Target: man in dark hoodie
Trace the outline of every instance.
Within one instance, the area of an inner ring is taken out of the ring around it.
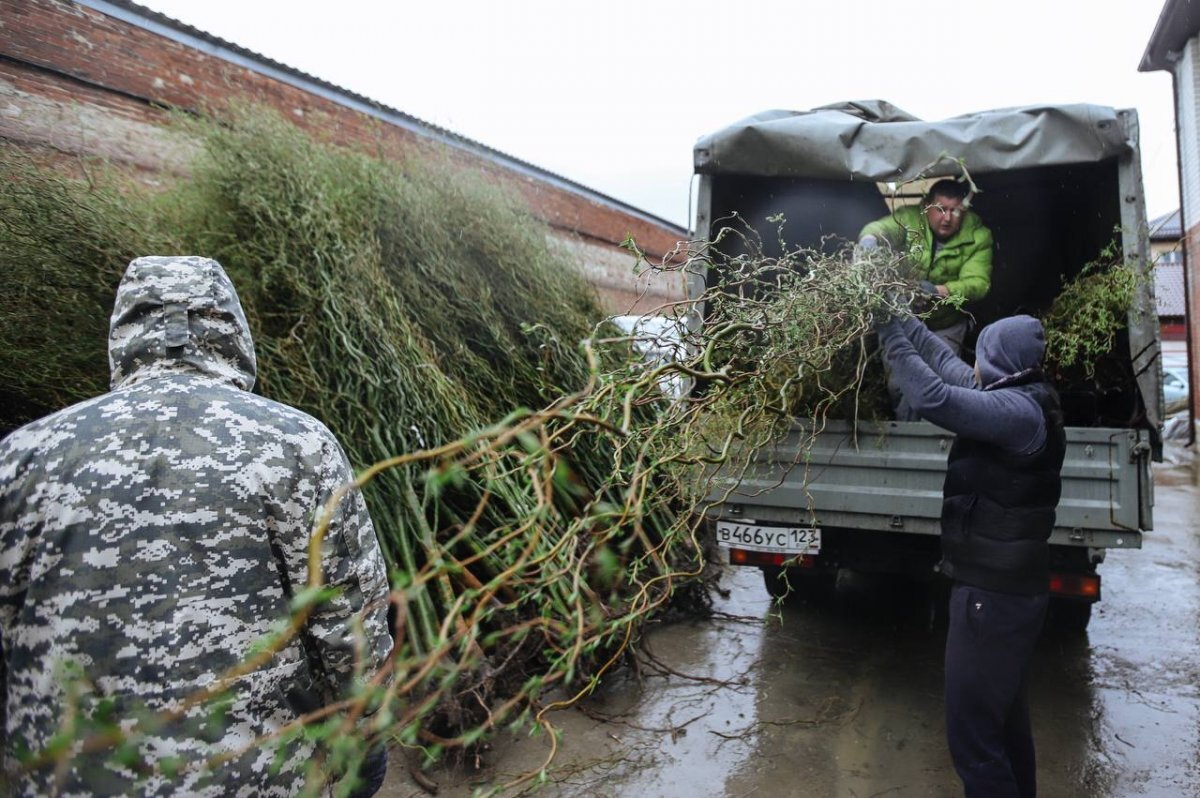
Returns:
[[[988,325],[978,336],[974,371],[917,319],[892,319],[878,328],[886,359],[908,402],[923,418],[957,434],[948,459],[942,514],[942,570],[951,580],[950,619],[945,656],[945,709],[949,750],[968,798],[1031,798],[1036,795],[1036,767],[1026,688],[1027,667],[1048,605],[1048,543],[1060,497],[1065,438],[1059,398],[1040,368],[1045,346],[1043,326],[1031,316],[1015,316]]]

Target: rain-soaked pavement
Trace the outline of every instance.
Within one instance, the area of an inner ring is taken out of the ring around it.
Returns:
[[[931,622],[932,595],[892,581],[844,575],[832,606],[776,605],[768,600],[757,569],[733,569],[721,579],[728,595],[717,600],[717,619],[657,627],[648,632],[641,673],[626,671],[611,678],[581,707],[550,716],[563,737],[538,796],[595,796],[805,796],[843,798],[908,798],[961,795],[943,740],[941,688],[943,628]],[[1104,595],[1084,636],[1044,632],[1033,663],[1031,698],[1039,761],[1039,794],[1051,798],[1200,798],[1200,485],[1200,466],[1178,449],[1168,451],[1179,463],[1155,465],[1156,529],[1146,534],[1143,550],[1111,551],[1103,567]],[[424,789],[413,779],[400,751],[393,751],[389,778],[379,798],[421,796],[436,784],[438,797],[470,796],[475,788],[503,783],[539,768],[550,748],[545,735],[499,738],[472,773],[431,771]]]

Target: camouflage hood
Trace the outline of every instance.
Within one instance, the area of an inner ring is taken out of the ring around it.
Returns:
[[[112,389],[126,387],[156,376],[196,372],[230,383],[244,390],[252,390],[256,376],[256,359],[248,324],[235,290],[220,264],[211,259],[193,256],[149,256],[132,260],[119,286],[110,325],[109,356]]]

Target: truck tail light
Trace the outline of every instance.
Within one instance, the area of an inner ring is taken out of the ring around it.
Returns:
[[[1065,574],[1052,573],[1050,577],[1050,591],[1052,595],[1082,598],[1091,601],[1099,601],[1101,592],[1101,577],[1097,575]]]
[[[800,555],[800,556],[769,552],[762,552],[732,548],[728,548],[730,564],[760,566],[783,566],[807,568],[815,567],[817,558],[813,555]]]

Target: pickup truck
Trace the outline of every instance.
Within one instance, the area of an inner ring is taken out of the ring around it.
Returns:
[[[1152,528],[1153,487],[1149,461],[1161,458],[1162,397],[1159,329],[1154,304],[1135,112],[1092,105],[1041,106],[987,111],[936,122],[922,121],[880,100],[829,106],[806,112],[763,112],[698,140],[694,153],[698,185],[695,236],[721,247],[720,227],[733,217],[753,227],[767,247],[820,249],[834,242],[853,242],[864,224],[887,214],[896,202],[917,201],[924,181],[959,175],[964,165],[978,190],[972,205],[995,235],[993,285],[987,297],[966,306],[977,322],[966,343],[968,360],[977,328],[1016,312],[1039,314],[1050,307],[1063,285],[1115,241],[1126,263],[1143,275],[1127,325],[1092,380],[1059,386],[1068,427],[1062,498],[1051,540],[1052,617],[1061,625],[1083,630],[1102,591],[1098,567],[1109,548],[1141,548],[1143,532]],[[940,563],[939,528],[942,483],[952,434],[927,422],[830,420],[814,437],[803,419],[796,419],[790,435],[756,451],[749,470],[714,483],[707,512],[731,564],[761,568],[770,594],[818,597],[832,590],[839,569],[900,573],[933,580]],[[719,275],[720,256],[690,276],[692,297],[701,297]],[[778,218],[788,220],[779,235]]]

